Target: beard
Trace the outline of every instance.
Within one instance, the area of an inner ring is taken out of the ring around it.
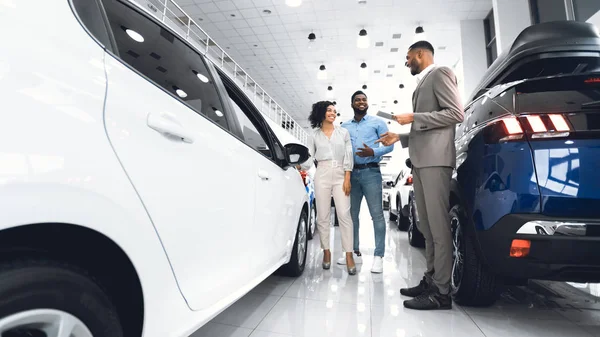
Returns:
[[[363,110],[361,110],[357,108],[353,107],[353,108],[355,115],[362,115],[362,116],[366,115],[369,107],[368,106]]]

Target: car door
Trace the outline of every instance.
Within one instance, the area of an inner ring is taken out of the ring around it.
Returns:
[[[103,0],[119,55],[106,54],[105,61],[108,86],[105,108],[105,122],[107,134],[117,155],[146,208],[160,237],[172,266],[182,293],[193,311],[207,308],[249,284],[256,274],[254,255],[250,254],[254,237],[254,202],[257,179],[256,154],[230,132],[234,132],[237,124],[235,117],[228,115],[218,91],[220,80],[210,65],[197,53],[180,39],[151,18],[116,0]],[[232,181],[237,200],[232,213],[231,192]]]
[[[242,130],[244,140],[248,147],[256,152],[256,164],[258,168],[256,176],[256,192],[253,200],[255,209],[253,230],[257,237],[251,254],[257,257],[261,263],[258,270],[266,270],[279,263],[285,254],[287,245],[291,244],[288,237],[285,224],[289,224],[294,203],[289,201],[289,197],[285,194],[289,179],[282,167],[283,161],[283,151],[279,143],[275,140],[269,127],[260,113],[245,95],[235,84],[222,74],[223,81],[229,96],[232,113],[236,116]]]

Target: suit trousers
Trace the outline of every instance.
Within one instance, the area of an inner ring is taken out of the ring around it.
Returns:
[[[353,227],[350,210],[350,196],[346,196],[343,190],[343,185],[345,177],[345,172],[342,166],[332,166],[333,161],[319,161],[315,176],[315,194],[317,214],[317,228],[320,238],[321,248],[325,250],[330,249],[331,215],[331,198],[333,195],[339,222],[339,230],[341,234],[342,247],[345,252],[352,252],[353,244]]]
[[[443,295],[450,292],[450,282],[452,271],[453,245],[449,214],[450,183],[453,170],[451,167],[426,167],[424,168],[413,168],[413,184],[419,219],[418,228],[425,238],[427,270],[426,275],[438,288]]]

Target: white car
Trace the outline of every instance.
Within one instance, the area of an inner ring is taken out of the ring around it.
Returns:
[[[308,159],[308,148],[297,144],[282,145],[257,108],[238,86],[174,31],[136,5],[116,0],[0,0],[0,27],[4,49],[0,57],[0,206],[0,336],[136,337],[187,337],[278,269],[291,277],[302,274],[305,265],[307,240],[308,195],[295,165]],[[230,184],[235,184],[235,209],[232,213]]]
[[[401,168],[400,172],[396,177],[393,182],[389,183],[392,189],[388,190],[389,196],[390,221],[396,221],[398,229],[404,231],[408,230],[409,224],[409,194],[413,187],[413,179],[410,167]],[[410,164],[410,159],[407,159],[407,166]]]

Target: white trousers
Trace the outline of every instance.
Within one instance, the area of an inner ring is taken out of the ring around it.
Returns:
[[[333,196],[339,223],[339,228],[341,235],[342,247],[345,252],[353,252],[353,225],[350,210],[351,205],[350,200],[350,196],[346,196],[343,190],[345,171],[338,161],[338,167],[332,167],[332,161],[321,161],[318,164],[315,176],[315,192],[317,216],[317,228],[319,235],[322,249],[326,250],[330,249],[330,241],[331,197]]]

